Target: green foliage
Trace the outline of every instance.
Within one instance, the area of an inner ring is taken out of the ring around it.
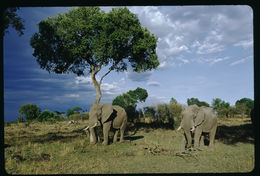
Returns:
[[[176,128],[180,125],[181,119],[182,106],[180,104],[174,103],[175,104],[171,103],[168,105],[168,107],[170,116],[173,118],[174,122],[174,128]]]
[[[145,102],[145,101],[148,96],[147,90],[139,87],[134,90],[132,90],[128,91],[128,94],[133,98],[140,102]]]
[[[251,112],[248,113],[249,108],[245,105],[247,104],[241,103],[236,103],[235,108],[236,109],[236,113],[241,115],[244,116],[245,114],[249,115],[250,113]]]
[[[89,114],[87,111],[86,113],[80,114],[73,114],[68,117],[69,120],[85,120],[89,119]]]
[[[25,121],[23,120],[30,121],[36,119],[38,119],[36,118],[40,115],[41,111],[40,108],[36,107],[38,106],[34,104],[28,104],[21,106],[21,108],[19,110],[19,114],[20,112],[18,119],[20,121]]]
[[[125,109],[127,109],[127,107],[131,107],[129,106],[136,108],[136,106],[137,100],[127,93],[125,93],[123,94],[118,96],[112,101],[112,105],[118,105],[124,108]]]
[[[55,118],[55,114],[52,112],[48,110],[44,110],[40,115],[39,114],[38,121],[42,122],[45,121],[56,121]]]
[[[42,68],[50,72],[61,73],[65,73],[72,72],[78,75],[83,75],[85,70],[89,73],[93,72],[92,67],[100,70],[102,66],[107,66],[110,62],[110,66],[109,70],[115,70],[119,72],[127,70],[127,63],[130,63],[134,71],[139,72],[154,69],[159,65],[156,52],[157,38],[146,29],[142,27],[136,15],[132,13],[126,8],[113,8],[110,12],[106,13],[98,7],[81,7],[77,8],[74,8],[63,14],[58,14],[58,16],[45,19],[38,24],[39,28],[39,32],[33,35],[30,43],[34,50],[33,56],[37,57],[37,61]]]
[[[156,107],[154,106],[146,106],[148,107],[144,107],[144,112],[146,117],[155,118],[156,118],[156,114],[157,116],[156,112],[157,114]]]
[[[4,9],[3,16],[3,26],[2,24],[3,30],[3,35],[9,31],[7,30],[10,24],[18,33],[19,35],[20,36],[24,34],[23,30],[25,29],[23,23],[24,21],[19,17],[18,16],[16,12],[19,8],[17,7],[10,7],[5,10]]]
[[[241,99],[236,101],[235,106],[239,108],[239,107],[243,109],[239,110],[240,112],[249,116],[251,111],[254,107],[254,101],[249,98],[243,98]],[[242,105],[243,104],[245,105]]]
[[[177,104],[178,103],[176,99],[172,97],[170,100],[170,104]]]
[[[207,107],[211,107],[210,106],[207,102],[201,101],[200,102],[198,98],[191,98],[189,99],[188,97],[187,102],[188,106],[195,104],[199,106],[199,107],[203,106]]]
[[[60,115],[58,115],[54,112],[52,112],[48,110],[44,110],[39,116],[38,118],[37,118],[39,122],[49,121],[50,122],[62,121],[66,119],[62,116]]]
[[[68,117],[74,114],[80,114],[80,111],[84,110],[83,109],[79,107],[74,107],[76,108],[68,109],[66,113],[67,118],[70,118]]]
[[[230,107],[230,103],[224,101],[219,98],[215,98],[214,100],[213,98],[212,105],[213,110],[215,110],[218,116],[222,117],[224,116],[229,117],[230,112],[233,116],[234,114],[234,109]]]
[[[169,118],[169,113],[168,109],[167,104],[158,104],[157,107],[157,114],[158,112],[157,118],[159,122],[163,122],[168,120]]]
[[[145,101],[148,96],[148,94],[146,90],[138,87],[137,89],[128,91],[128,92],[118,96],[112,101],[112,105],[118,105],[122,107],[126,110],[129,120],[133,120],[139,117],[139,114],[137,110],[136,109],[138,101],[141,102],[145,102]]]
[[[237,100],[235,104],[242,103],[246,105],[250,110],[253,109],[254,105],[254,101],[252,99],[248,98],[243,98],[239,100]]]

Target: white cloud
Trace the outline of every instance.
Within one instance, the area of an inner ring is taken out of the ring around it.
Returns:
[[[235,61],[230,64],[230,66],[235,66],[233,65],[241,64],[245,62],[250,59],[253,59],[252,56],[248,56],[248,57],[243,58],[239,60]]]
[[[140,73],[131,71],[127,71],[125,72],[127,77],[128,78],[132,80],[132,81],[141,82],[145,82],[149,80],[153,72],[154,71],[148,71]]]
[[[245,49],[249,49],[253,47],[252,33],[253,29],[252,9],[247,6],[195,6],[157,7],[151,7],[130,7],[130,10],[137,14],[143,26],[145,26],[159,38],[157,46],[157,52],[161,64],[160,64],[159,68],[163,68],[189,63],[190,58],[183,57],[181,61],[175,56],[184,55],[187,53],[195,55],[197,54],[206,56],[212,54],[221,53],[225,51],[229,46],[242,47]],[[207,62],[213,65],[222,61],[221,57]]]
[[[253,46],[253,40],[242,40],[244,41],[239,41],[239,42],[234,44],[234,46],[241,46],[245,49],[252,48]]]
[[[155,81],[150,81],[152,82],[148,82],[147,85],[150,86],[160,87],[162,85],[160,83]]]
[[[228,56],[224,57],[220,57],[212,58],[207,58],[199,57],[201,58],[196,58],[192,60],[194,62],[201,63],[205,64],[203,63],[208,63],[209,65],[213,65],[220,62],[230,59],[230,57],[226,57]]]
[[[92,80],[90,76],[86,77],[82,76],[79,76],[74,79],[76,79],[75,82],[77,85],[79,84],[92,83]]]
[[[77,98],[81,96],[78,94],[66,94],[63,96],[70,98]]]

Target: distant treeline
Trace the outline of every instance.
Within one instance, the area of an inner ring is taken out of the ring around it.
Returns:
[[[151,123],[166,124],[170,126],[175,127],[179,125],[181,118],[181,112],[185,106],[178,103],[176,99],[172,98],[169,103],[161,104],[154,106],[148,106],[137,109],[137,101],[130,96],[129,97],[126,93],[115,98],[112,104],[122,106],[126,111],[128,115],[128,120],[135,123],[137,122],[141,122],[150,124]],[[89,117],[89,113],[81,108],[77,107],[69,109],[65,112],[45,110],[43,112],[36,104],[27,104],[22,106],[19,110],[19,115],[17,119],[18,122],[29,121],[36,120],[42,122],[46,121],[53,122],[67,120],[87,120]],[[234,106],[231,106],[230,103],[224,101],[219,98],[213,99],[210,106],[207,102],[201,101],[197,98],[187,98],[187,104],[190,105],[195,104],[199,106],[205,106],[213,108],[219,118],[223,118],[242,117],[250,116],[250,113],[254,106],[254,101],[248,98],[244,98],[237,100]],[[126,98],[129,101],[125,101]]]

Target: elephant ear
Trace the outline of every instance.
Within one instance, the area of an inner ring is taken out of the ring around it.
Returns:
[[[204,114],[203,110],[199,110],[201,111],[198,111],[198,113],[194,121],[195,125],[194,123],[195,127],[201,125],[205,120],[205,112]]]
[[[102,123],[106,122],[109,118],[113,112],[113,108],[112,105],[108,104],[103,104],[102,107],[101,119]]]

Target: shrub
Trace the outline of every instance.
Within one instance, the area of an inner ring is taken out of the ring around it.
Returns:
[[[28,104],[21,106],[21,108],[19,110],[19,114],[20,112],[18,119],[21,123],[22,120],[23,122],[25,118],[26,121],[30,121],[36,119],[38,119],[36,118],[40,115],[41,111],[40,108],[36,107],[38,106],[34,104]]]
[[[54,113],[49,111],[50,110],[45,110],[39,115],[38,120],[39,121],[41,122],[46,121],[56,121],[55,116],[55,114]]]
[[[168,106],[170,116],[173,118],[173,122],[174,128],[176,128],[180,125],[181,119],[181,113],[183,108],[182,107],[180,104],[174,104],[170,103]]]
[[[87,111],[86,113],[80,114],[79,113],[73,114],[68,117],[69,120],[85,120],[89,119],[89,114]]]

